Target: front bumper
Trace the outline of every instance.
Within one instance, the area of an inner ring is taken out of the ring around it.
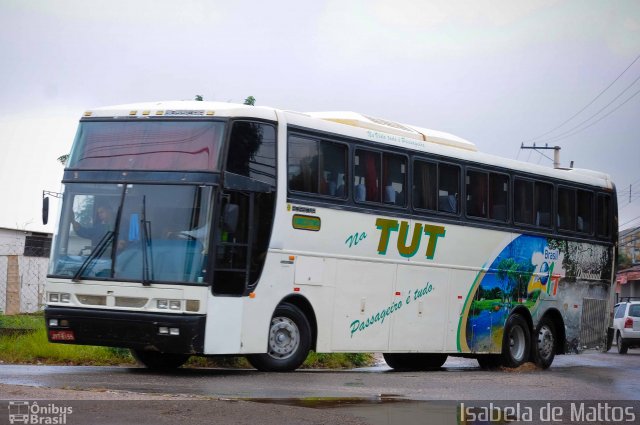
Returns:
[[[204,352],[204,342],[206,315],[191,315],[135,312],[61,307],[45,307],[45,317],[49,342],[73,344],[104,346],[156,351],[167,353],[200,354]],[[73,340],[52,339],[52,334],[64,330],[72,332]],[[179,335],[162,334],[158,331],[161,327],[179,329]],[[58,319],[58,326],[50,327],[50,319]]]

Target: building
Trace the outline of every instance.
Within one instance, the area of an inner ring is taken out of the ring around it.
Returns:
[[[0,313],[6,314],[32,313],[40,310],[44,303],[44,286],[48,265],[48,261],[51,245],[52,235],[48,233],[41,233],[0,227]]]
[[[626,229],[619,232],[619,252],[625,255],[630,259],[632,264],[640,264],[640,226],[630,228]]]

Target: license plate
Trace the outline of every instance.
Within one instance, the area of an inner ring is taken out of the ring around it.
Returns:
[[[636,319],[634,319],[633,322],[633,330],[636,331],[640,331],[640,320]]]
[[[50,330],[49,332],[49,336],[51,341],[73,341],[75,340],[75,336],[73,331],[71,330]]]

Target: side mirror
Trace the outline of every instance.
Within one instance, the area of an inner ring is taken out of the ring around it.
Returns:
[[[225,204],[223,211],[223,230],[231,233],[235,233],[237,229],[239,217],[239,206],[236,204]]]
[[[47,225],[49,216],[49,197],[43,197],[42,214],[42,219],[43,225]]]

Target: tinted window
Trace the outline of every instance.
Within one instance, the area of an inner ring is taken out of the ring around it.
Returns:
[[[598,194],[597,199],[597,231],[598,235],[606,237],[610,236],[611,232],[611,200],[611,196],[604,194]]]
[[[626,304],[621,304],[615,307],[614,318],[620,318],[624,317],[624,309],[625,311]]]
[[[517,223],[528,224],[548,228],[552,227],[553,193],[553,185],[542,182],[535,182],[516,178],[514,182],[514,218]]]
[[[593,196],[592,192],[581,190],[577,190],[577,215],[576,230],[583,233],[592,233],[593,219]]]
[[[558,228],[562,230],[568,230],[572,231],[576,230],[576,225],[575,221],[576,213],[575,194],[575,190],[566,188],[558,188]]]
[[[82,122],[78,130],[71,155],[67,167],[75,169],[146,170],[169,170],[193,171],[219,170],[219,155],[225,124],[220,122],[198,121],[128,121],[110,122]]]
[[[234,122],[230,140],[227,164],[227,171],[249,177],[266,183],[275,186],[276,180],[276,131],[274,126],[262,123],[248,122]]]
[[[640,304],[633,304],[629,306],[628,316],[635,317],[640,317]]]
[[[460,173],[460,169],[456,166],[447,164],[439,164],[438,169],[439,178],[438,183],[438,210],[442,212],[457,213],[459,212]]]
[[[367,201],[374,202],[380,202],[380,178],[381,153],[359,149],[355,151],[354,164],[354,200],[361,202]]]
[[[407,170],[406,172],[406,159],[404,156],[386,153],[383,153],[383,178],[384,184],[382,201],[387,204],[402,206],[406,205],[406,198],[405,194]]]
[[[489,178],[489,218],[494,220],[507,221],[509,217],[508,211],[509,199],[509,176],[501,174],[490,173]]]
[[[414,164],[413,182],[414,186],[413,195],[414,208],[430,210],[434,211],[437,210],[438,191],[437,172],[437,164],[423,161],[416,160]]]
[[[514,219],[517,223],[530,224],[534,224],[533,197],[533,182],[515,178],[514,184]]]
[[[488,174],[483,172],[473,171],[467,171],[466,184],[466,212],[468,216],[487,218],[488,213],[487,209],[488,187]]]
[[[295,136],[290,136],[288,142],[288,181],[290,190],[343,198],[346,194],[346,181],[347,147],[341,144],[325,141],[321,141]]]
[[[363,149],[356,149],[354,160],[354,199],[358,202],[376,202],[401,206],[406,205],[405,195],[406,179],[406,160],[404,156],[387,153],[376,152]]]
[[[552,225],[553,189],[553,185],[540,182],[536,182],[534,187],[535,189],[534,204],[535,210],[534,208],[535,226],[550,228]]]

